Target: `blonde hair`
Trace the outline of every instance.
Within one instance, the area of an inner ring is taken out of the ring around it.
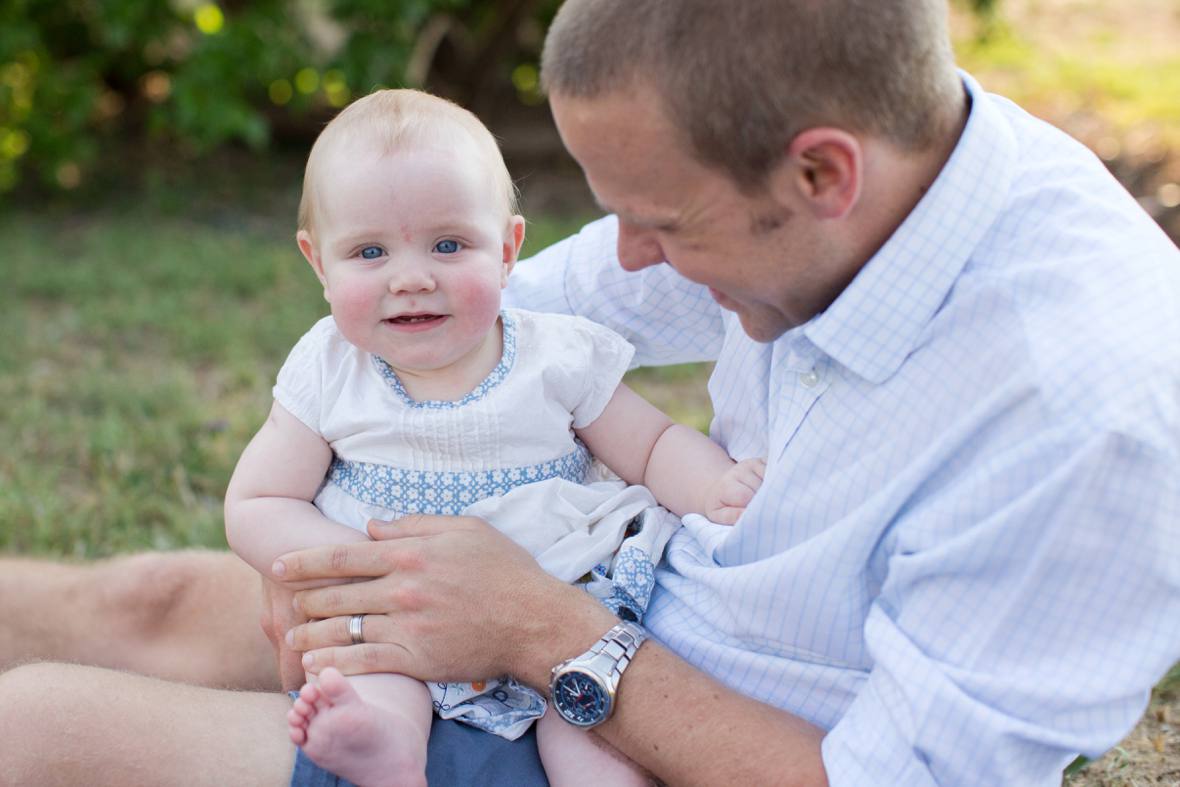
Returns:
[[[313,146],[306,164],[298,216],[298,228],[314,234],[314,222],[317,206],[317,186],[325,175],[326,159],[331,151],[350,143],[373,145],[382,156],[416,145],[428,144],[432,147],[472,144],[489,172],[489,188],[493,188],[502,201],[505,218],[518,212],[517,192],[494,137],[473,113],[445,99],[412,89],[382,89],[355,101],[340,112],[321,132]]]
[[[953,123],[962,93],[947,34],[946,0],[697,0],[566,0],[549,28],[542,57],[543,84],[549,92],[573,98],[592,98],[638,85],[653,88],[664,110],[683,135],[683,144],[703,163],[728,173],[744,189],[758,188],[800,130],[823,125],[876,134],[907,150],[917,150],[937,140]]]

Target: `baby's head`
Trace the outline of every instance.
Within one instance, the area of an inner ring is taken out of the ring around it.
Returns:
[[[339,329],[350,342],[383,358],[399,371],[426,372],[447,368],[483,353],[500,311],[500,294],[523,240],[523,219],[516,214],[515,190],[494,138],[473,114],[443,99],[412,90],[381,90],[348,106],[326,127],[314,145],[305,172],[297,242],[321,282]]]
[[[449,149],[468,166],[482,169],[487,179],[487,186],[502,204],[505,220],[518,212],[516,190],[494,137],[473,113],[445,99],[408,88],[379,90],[352,103],[334,117],[317,138],[306,165],[297,226],[314,236],[318,210],[323,201],[323,185],[332,179],[333,156],[363,150],[388,155],[418,147]]]

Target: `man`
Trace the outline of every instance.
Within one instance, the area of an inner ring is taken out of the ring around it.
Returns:
[[[1054,784],[1077,751],[1096,755],[1117,741],[1142,713],[1152,683],[1180,654],[1180,254],[1085,149],[954,71],[939,2],[743,2],[569,0],[549,31],[543,69],[559,131],[610,217],[520,267],[513,293],[518,304],[584,314],[625,332],[646,364],[715,356],[713,434],[735,457],[767,456],[765,484],[735,528],[691,520],[670,544],[644,624],[652,638],[623,656],[613,715],[595,728],[604,739],[669,784]],[[309,669],[400,671],[428,681],[508,673],[545,688],[552,669],[588,650],[618,621],[592,600],[540,573],[527,555],[479,521],[425,518],[372,528],[379,542],[286,555],[274,569],[283,583],[341,575],[371,580],[297,594],[299,612],[320,620],[290,632]],[[44,711],[34,679],[58,685],[51,702],[92,708],[95,683],[138,700],[147,719],[165,703],[187,702],[184,733],[212,746],[230,737],[239,747],[212,766],[271,776],[290,762],[267,726],[274,696],[221,694],[75,668],[37,667],[0,683],[0,754],[24,765],[37,756],[35,731],[61,730],[66,711]],[[156,775],[177,764],[138,750]],[[351,646],[353,615],[362,615],[364,645]],[[221,714],[223,728],[201,727],[201,713]]]

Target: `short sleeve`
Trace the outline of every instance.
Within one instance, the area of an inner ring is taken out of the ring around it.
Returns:
[[[298,341],[279,371],[273,390],[273,399],[310,429],[322,435],[321,422],[323,394],[323,377],[324,357],[329,335],[329,329],[334,327],[330,317],[319,322]]]
[[[618,388],[634,357],[635,349],[628,341],[610,329],[580,318],[576,318],[575,330],[584,349],[585,362],[581,395],[571,409],[573,416],[572,428],[581,429],[594,422],[602,413]]]

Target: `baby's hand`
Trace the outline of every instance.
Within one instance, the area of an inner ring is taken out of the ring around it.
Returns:
[[[737,463],[712,484],[706,495],[705,516],[715,523],[730,525],[735,523],[761,485],[763,480],[766,464],[765,459],[746,459]]]

